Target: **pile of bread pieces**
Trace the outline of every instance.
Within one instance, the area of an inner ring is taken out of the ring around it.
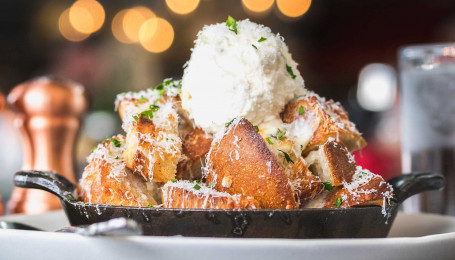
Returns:
[[[380,176],[363,169],[357,165],[351,152],[362,148],[367,144],[340,104],[331,100],[326,100],[311,92],[295,99],[286,105],[280,116],[285,124],[307,128],[302,134],[309,133],[309,141],[306,146],[296,146],[289,134],[279,129],[273,129],[268,125],[252,125],[247,119],[239,117],[227,122],[224,131],[211,135],[196,127],[181,107],[180,96],[181,82],[168,79],[153,89],[119,94],[116,103],[126,135],[119,135],[106,139],[95,148],[87,159],[88,164],[78,185],[78,197],[86,203],[141,207],[228,209],[280,209],[345,207],[370,205],[385,206],[393,195],[392,187]]]

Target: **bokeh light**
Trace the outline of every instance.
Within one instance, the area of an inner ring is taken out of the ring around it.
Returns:
[[[66,39],[70,41],[77,42],[81,41],[87,38],[90,34],[82,33],[78,31],[74,28],[70,22],[69,17],[70,9],[67,9],[60,15],[58,23],[59,30],[62,36]]]
[[[364,67],[360,73],[359,78],[357,92],[357,98],[359,103],[364,109],[372,111],[383,111],[392,107],[395,103],[397,88],[397,82],[395,69],[389,65],[377,63],[373,63]]]
[[[242,3],[245,8],[250,11],[258,13],[264,12],[270,9],[272,6],[274,2],[274,0],[242,0]]]
[[[116,39],[121,42],[127,44],[133,43],[133,41],[129,39],[125,32],[123,27],[123,23],[124,17],[128,10],[122,10],[115,15],[112,21],[112,26],[111,24],[112,32],[113,34]]]
[[[298,17],[306,13],[308,10],[311,4],[311,0],[276,0],[277,6],[281,13],[285,15],[286,16],[294,18],[294,17]]]
[[[139,40],[142,46],[148,51],[154,53],[159,53],[164,51],[168,49],[171,45],[173,41],[174,37],[174,31],[172,26],[169,22],[164,19],[160,18],[153,18],[148,20],[141,26],[139,34]]]
[[[196,9],[199,4],[200,0],[166,0],[166,3],[169,9],[173,12],[177,14],[182,15],[188,14],[192,12]]]
[[[72,26],[78,31],[85,34],[90,34],[95,32],[99,30],[102,26],[104,22],[105,16],[104,9],[100,3],[94,0],[77,0],[71,7],[69,13],[69,20]]]
[[[124,34],[128,37],[131,42],[139,42],[139,31],[144,22],[152,18],[156,17],[154,13],[148,8],[142,6],[138,6],[130,9],[124,14],[123,21],[123,28]]]

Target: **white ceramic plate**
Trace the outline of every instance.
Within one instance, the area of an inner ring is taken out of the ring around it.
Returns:
[[[351,260],[360,259],[455,259],[455,217],[426,214],[407,214],[399,213],[388,238],[380,239],[320,239],[316,240],[264,239],[164,237],[84,237],[79,235],[63,233],[11,230],[0,230],[0,259],[102,259],[135,259],[176,259],[180,260],[199,259],[227,259],[231,260],[244,259],[313,259],[347,259]],[[20,215],[4,217],[2,219],[24,223],[47,230],[56,230],[69,224],[61,211],[41,215],[29,216]]]

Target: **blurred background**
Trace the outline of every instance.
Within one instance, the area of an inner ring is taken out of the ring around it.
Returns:
[[[76,153],[78,173],[82,171],[85,164],[85,158],[96,143],[105,138],[121,132],[119,116],[114,112],[115,95],[124,91],[132,91],[153,87],[167,77],[180,78],[183,71],[182,67],[189,58],[197,32],[206,24],[224,22],[229,14],[238,20],[247,18],[267,26],[284,37],[305,81],[306,87],[325,97],[341,102],[369,143],[368,147],[355,154],[359,164],[388,179],[400,173],[399,127],[397,103],[397,51],[403,45],[455,41],[455,2],[439,0],[226,0],[81,0],[77,1],[61,0],[16,0],[1,2],[0,7],[0,92],[6,95],[14,86],[33,77],[48,74],[64,77],[81,83],[86,86],[92,97],[92,107],[86,118]],[[12,187],[12,174],[21,167],[22,153],[19,135],[12,125],[12,113],[5,110],[0,112],[0,189],[4,201],[9,198]]]

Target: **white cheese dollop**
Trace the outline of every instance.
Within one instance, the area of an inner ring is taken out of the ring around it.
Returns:
[[[270,28],[249,21],[249,19],[237,22],[237,34],[229,30],[225,23],[221,23],[204,27],[198,34],[191,56],[183,75],[182,84],[182,105],[197,126],[209,133],[215,133],[223,129],[226,123],[237,117],[244,117],[255,125],[261,123],[266,117],[273,116],[279,119],[279,114],[289,101],[305,93],[304,82],[297,68],[297,64],[292,58],[281,36],[273,34]],[[291,68],[295,78],[293,78],[288,70],[287,65]],[[266,39],[258,43],[261,37]]]

